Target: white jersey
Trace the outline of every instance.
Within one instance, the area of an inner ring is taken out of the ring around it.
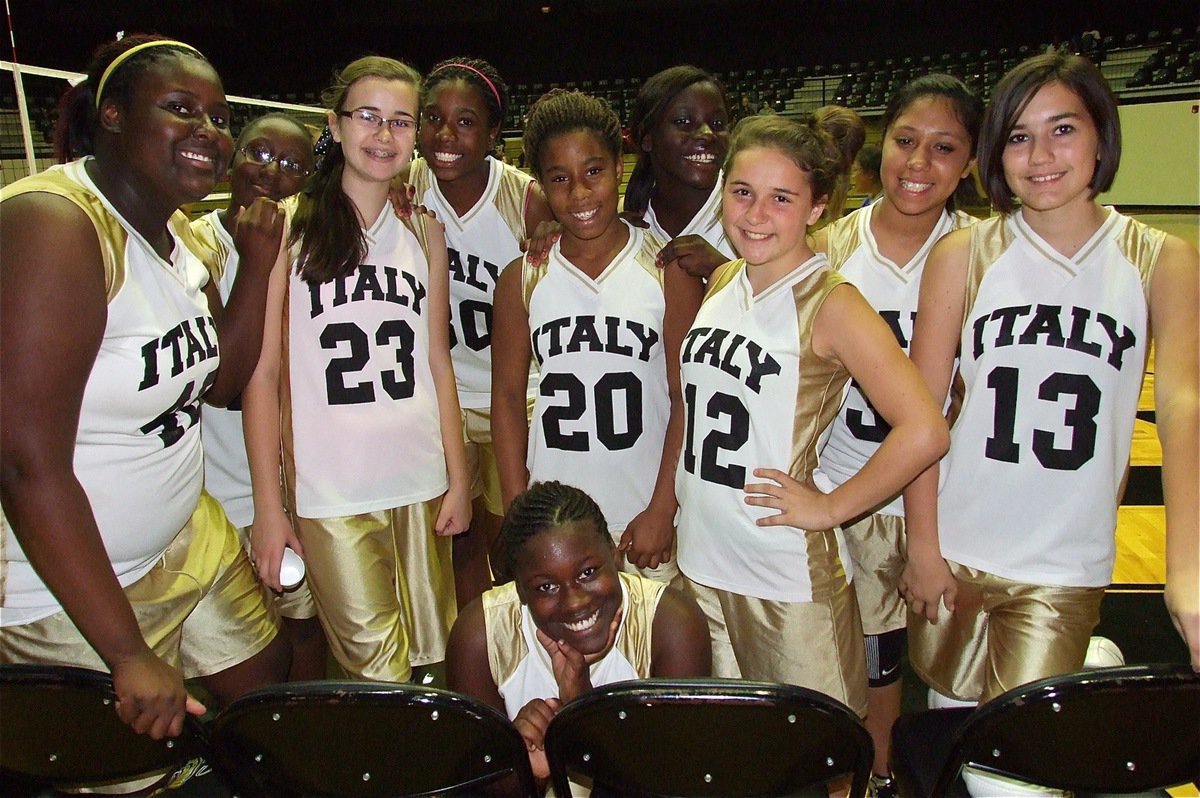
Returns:
[[[705,204],[681,231],[678,236],[691,235],[698,235],[731,260],[735,258],[736,254],[724,231],[720,218],[723,177],[718,177],[717,182]],[[643,218],[652,233],[666,242],[674,238],[664,230],[656,217],[652,202],[648,202]]]
[[[789,602],[825,600],[836,583],[847,583],[839,531],[757,526],[755,521],[776,511],[747,505],[743,488],[757,468],[776,467],[803,482],[815,468],[821,439],[842,403],[849,376],[843,366],[821,359],[811,348],[811,331],[816,315],[829,293],[846,281],[828,269],[826,257],[818,254],[755,297],[742,260],[724,265],[715,275],[681,351],[685,417],[684,447],[677,470],[676,489],[681,511],[678,530],[678,566],[689,578],[704,585],[762,599]]]
[[[527,464],[531,481],[557,480],[586,490],[598,503],[615,537],[648,506],[660,466],[670,410],[662,326],[666,307],[662,273],[653,262],[662,241],[628,224],[629,242],[594,281],[563,257],[556,242],[544,266],[534,268],[524,261],[523,290],[527,300],[532,352],[538,367],[538,387],[530,428]]]
[[[221,503],[232,525],[243,529],[253,524],[254,510],[248,460],[245,447],[240,400],[232,406],[223,408],[205,404],[202,411],[201,425],[204,451],[205,489]],[[205,263],[223,302],[227,303],[238,269],[239,258],[233,239],[220,220],[220,211],[215,210],[192,222],[191,227],[196,240],[203,246]]]
[[[204,478],[200,434],[200,398],[213,381],[219,361],[216,331],[203,290],[209,275],[194,250],[185,215],[177,212],[168,223],[173,245],[171,258],[164,261],[103,195],[86,174],[86,159],[53,168],[4,188],[0,200],[35,191],[64,197],[80,208],[95,226],[104,263],[108,302],[105,330],[83,393],[74,451],[74,471],[86,494],[118,581],[125,587],[147,573],[190,518],[197,505]],[[27,623],[59,612],[62,608],[31,567],[5,519],[0,603],[3,626]]]
[[[286,365],[289,371],[281,384],[290,386],[290,426],[285,429],[285,478],[293,488],[297,514],[307,518],[332,518],[404,506],[434,498],[447,490],[448,479],[440,429],[439,409],[429,358],[429,266],[424,243],[425,217],[417,215],[405,223],[386,204],[365,234],[369,249],[363,264],[348,276],[311,286],[292,271],[289,286]]]
[[[870,222],[875,204],[866,207],[836,221],[827,227],[827,253],[832,267],[854,284],[887,323],[903,350],[908,353],[915,322],[921,276],[928,255],[934,244],[946,233],[973,223],[974,219],[966,214],[944,212],[927,239],[907,264],[896,264],[881,253],[871,230]],[[814,476],[815,483],[823,492],[829,492],[853,477],[874,454],[890,430],[886,421],[878,415],[854,380],[821,453],[820,465]],[[904,515],[902,498],[898,495],[874,512],[898,516]]]
[[[527,174],[489,157],[489,176],[487,185],[476,205],[460,218],[443,195],[425,160],[420,158],[411,165],[410,180],[417,190],[418,202],[435,211],[438,220],[444,223],[449,262],[451,314],[451,351],[461,407],[465,409],[489,409],[491,392],[491,342],[494,290],[500,274],[506,266],[520,256],[520,244],[525,235],[524,212],[533,181]]]
[[[537,628],[526,605],[521,603],[514,583],[510,582],[485,592],[482,599],[490,670],[511,720],[528,702],[537,698],[558,698],[559,692],[549,655],[536,637]],[[652,674],[652,633],[654,616],[665,585],[634,574],[618,573],[622,594],[622,615],[612,648],[589,668],[591,685],[598,687],[620,681],[649,678]]]
[[[938,521],[941,550],[945,558],[1023,583],[1091,587],[1108,585],[1113,571],[1118,494],[1127,462],[1148,347],[1148,285],[1165,235],[1110,209],[1108,218],[1071,259],[1060,255],[1028,226],[1019,212],[979,223],[972,230],[965,316],[960,344],[965,400],[951,432],[951,448],[942,465],[944,482],[939,495]]]

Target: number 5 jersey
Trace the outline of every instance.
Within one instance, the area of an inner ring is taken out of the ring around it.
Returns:
[[[1025,583],[1087,587],[1108,585],[1113,571],[1117,496],[1129,456],[1132,430],[1146,361],[1149,332],[1147,290],[1165,235],[1110,209],[1108,217],[1071,259],[1059,254],[1024,222],[1019,211],[973,226],[959,364],[966,398],[951,433],[951,448],[942,465],[943,481],[937,505],[941,551],[946,559]]]
[[[319,284],[307,284],[293,270],[289,278],[285,325],[281,403],[285,481],[299,516],[309,518],[341,517],[409,505],[434,498],[447,490],[448,482],[435,387],[429,361],[429,267],[424,240],[425,217],[417,214],[403,222],[387,203],[376,220],[364,233],[369,247],[364,263],[349,275]]]

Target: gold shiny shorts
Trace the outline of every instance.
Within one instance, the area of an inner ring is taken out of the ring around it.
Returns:
[[[941,603],[937,622],[909,613],[909,647],[911,663],[919,676],[937,691],[961,700],[985,702],[1013,688],[1043,678],[1081,669],[1092,632],[1099,621],[1099,607],[1105,588],[1048,586],[1024,584],[950,561],[951,572],[958,583],[955,612],[949,613]]]
[[[146,642],[158,657],[182,671],[186,678],[210,676],[248,660],[266,647],[279,631],[274,609],[265,604],[256,574],[245,553],[235,528],[229,523],[218,501],[203,492],[195,512],[151,570],[124,589]],[[65,664],[105,671],[109,670],[64,611],[28,624],[0,629],[0,663]]]

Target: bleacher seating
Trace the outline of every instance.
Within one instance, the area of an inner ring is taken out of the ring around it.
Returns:
[[[911,54],[879,60],[837,62],[829,64],[786,64],[756,69],[732,70],[718,77],[724,82],[733,105],[741,95],[748,95],[757,108],[764,101],[783,114],[800,114],[832,102],[844,104],[870,116],[880,114],[889,96],[910,78],[936,69],[956,75],[986,98],[999,78],[1020,61],[1050,45],[1017,43],[974,51]],[[1070,41],[1075,50],[1096,61],[1118,95],[1129,93],[1156,96],[1194,90],[1200,79],[1200,48],[1197,44],[1198,32],[1177,27],[1168,32],[1153,30],[1101,37],[1094,32],[1084,32]],[[533,102],[550,88],[563,86],[601,94],[628,124],[642,80],[641,76],[594,76],[551,83],[519,83],[512,86],[510,107],[502,128],[509,137],[516,137]],[[56,111],[56,97],[30,91],[27,85],[31,122],[39,154],[48,153]],[[19,141],[15,94],[6,86],[0,96],[0,141],[5,157],[18,157],[11,142]],[[319,106],[319,92],[311,90],[271,94],[260,99]]]

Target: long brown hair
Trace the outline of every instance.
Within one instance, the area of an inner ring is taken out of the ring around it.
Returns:
[[[296,267],[304,282],[319,284],[352,273],[361,265],[367,254],[367,242],[354,204],[340,187],[345,161],[340,143],[330,142],[313,175],[299,197],[289,236],[289,246],[301,245]],[[333,83],[322,96],[323,103],[335,112],[344,110],[343,105],[351,87],[360,80],[373,77],[410,83],[419,93],[422,79],[417,71],[401,61],[379,56],[367,56],[353,61],[337,74]]]

